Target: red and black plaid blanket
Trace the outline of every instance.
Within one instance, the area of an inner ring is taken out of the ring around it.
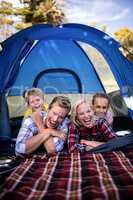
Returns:
[[[128,200],[133,199],[133,149],[125,152],[119,151],[115,152],[99,153],[96,154],[92,153],[82,153],[84,154],[76,153],[68,154],[62,153],[54,156],[50,156],[42,155],[44,156],[36,155],[32,157],[24,159],[9,176],[1,187],[0,195],[0,199],[27,200],[38,200],[42,199],[47,200],[47,199],[51,200],[62,200],[66,199],[71,200],[81,200],[79,199],[88,200]]]

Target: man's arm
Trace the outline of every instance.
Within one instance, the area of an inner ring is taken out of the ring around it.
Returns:
[[[48,153],[56,153],[56,149],[55,144],[53,140],[53,137],[57,137],[62,140],[65,141],[66,139],[66,134],[62,131],[54,129],[44,128],[42,117],[40,116],[39,112],[35,112],[32,116],[32,118],[37,126],[38,128],[39,134],[43,134],[41,133],[45,134],[46,130],[49,133],[50,137],[43,143],[45,148]]]
[[[26,144],[26,148],[25,153],[27,154],[31,153],[35,150],[43,143],[47,141],[50,137],[50,135],[48,131],[46,129],[45,133],[38,134],[34,136],[30,137],[32,138],[27,139]]]
[[[32,114],[32,118],[38,128],[39,132],[40,133],[41,133],[45,132],[45,128],[44,127],[42,117],[41,117],[39,112],[35,112]],[[66,138],[66,134],[62,131],[54,129],[51,129],[47,128],[47,130],[51,136],[55,137],[59,137],[61,139],[65,141]]]
[[[45,134],[38,134],[34,135],[35,133],[34,134],[35,127],[31,118],[27,118],[25,119],[24,119],[18,135],[15,148],[16,154],[27,154],[31,153],[39,147],[41,143],[42,143],[47,140],[50,136],[49,132],[46,129]]]

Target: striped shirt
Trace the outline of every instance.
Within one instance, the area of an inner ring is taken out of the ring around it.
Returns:
[[[28,117],[23,119],[22,125],[20,129],[19,134],[18,134],[16,143],[15,150],[16,155],[25,154],[26,146],[26,141],[33,136],[37,134],[38,134],[38,129],[35,123],[34,122],[31,117]],[[64,145],[64,141],[57,137],[53,137],[53,141],[55,145],[56,151],[56,152],[60,152],[63,149]],[[70,121],[68,118],[65,118],[63,122],[58,126],[57,130],[62,131],[66,134],[68,133],[68,125]],[[41,115],[43,119],[46,118],[47,114],[46,112],[41,112]]]

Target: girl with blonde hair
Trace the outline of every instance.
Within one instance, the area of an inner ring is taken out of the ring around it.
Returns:
[[[39,111],[43,110],[41,111],[47,111],[48,109],[48,104],[44,102],[44,95],[43,91],[39,88],[33,88],[26,90],[23,95],[24,98],[27,105],[27,109],[24,114],[24,117],[28,117],[32,115],[34,111],[41,110]]]

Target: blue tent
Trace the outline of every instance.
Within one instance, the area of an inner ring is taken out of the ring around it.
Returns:
[[[83,50],[78,44],[77,41],[87,43],[96,48],[106,59],[113,73],[120,88],[127,86],[132,88],[133,82],[132,78],[133,72],[132,68],[133,64],[126,59],[119,51],[120,44],[106,34],[94,28],[78,24],[66,24],[59,27],[53,27],[49,25],[44,25],[35,25],[19,32],[14,35],[2,43],[1,44],[3,50],[0,53],[0,92],[4,93],[7,91],[13,86],[17,88],[10,91],[11,95],[18,95],[19,91],[18,86],[22,85],[30,87],[34,85],[42,87],[45,83],[46,87],[46,93],[52,93],[51,88],[47,87],[50,85],[55,86],[59,92],[68,92],[68,86],[69,88],[69,92],[82,92],[84,85],[84,92],[89,92],[102,91],[103,87],[95,71],[91,62]],[[65,79],[69,85],[64,85],[67,83],[58,78],[59,77],[65,78]],[[28,78],[30,73],[30,79]]]
[[[2,140],[10,136],[10,128],[7,122],[9,117],[6,102],[5,96],[7,92],[11,95],[22,95],[23,90],[34,86],[42,88],[44,92],[48,94],[55,93],[91,93],[104,91],[104,87],[101,82],[99,77],[93,65],[83,49],[80,47],[80,42],[88,44],[97,49],[104,57],[108,63],[111,69],[123,95],[130,96],[132,85],[133,87],[133,64],[125,58],[119,50],[120,44],[105,33],[89,26],[78,24],[65,24],[58,27],[54,27],[50,25],[39,24],[23,30],[15,34],[3,42],[1,44],[2,50],[0,53],[0,100],[1,104],[0,119],[0,138]]]

